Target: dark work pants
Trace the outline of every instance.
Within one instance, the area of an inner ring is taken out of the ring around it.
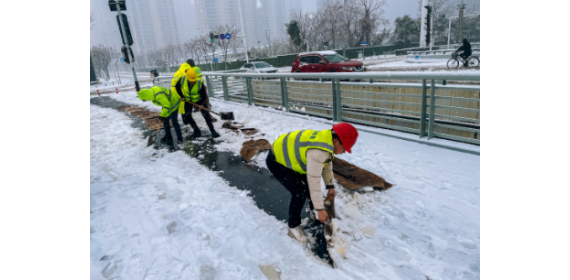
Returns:
[[[163,124],[165,131],[165,136],[166,138],[170,138],[172,137],[170,129],[170,124],[169,120],[171,120],[175,130],[176,135],[178,140],[182,141],[182,135],[180,126],[178,122],[178,109],[177,109],[165,120],[163,120]]]
[[[471,54],[472,53],[469,53],[463,52],[458,55],[464,59],[468,58]]]
[[[185,102],[185,113],[183,116],[186,122],[190,124],[194,131],[199,131],[199,129],[196,123],[193,119],[192,114],[193,105],[189,104],[190,103]],[[201,113],[205,120],[210,132],[214,132],[215,131],[208,111],[204,110],[200,110]],[[206,102],[204,99],[200,99],[196,104],[201,105],[207,108]]]
[[[289,207],[289,215],[288,224],[290,228],[298,227],[301,223],[301,212],[307,198],[309,200],[310,209],[314,210],[314,207],[311,200],[308,186],[307,175],[298,173],[292,170],[287,168],[276,161],[275,156],[271,150],[270,150],[266,160],[267,167],[273,175],[292,195]]]

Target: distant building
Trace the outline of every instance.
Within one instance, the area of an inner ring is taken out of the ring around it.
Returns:
[[[244,26],[248,48],[267,45],[267,40],[266,35],[270,36],[271,40],[278,38],[282,38],[286,36],[284,24],[289,21],[289,9],[291,4],[281,0],[240,0]],[[199,29],[201,35],[208,34],[220,25],[228,25],[237,29],[241,30],[241,24],[239,14],[238,0],[195,0],[195,6]],[[291,2],[298,2],[300,1],[294,0]]]
[[[130,24],[133,34],[134,43],[132,48],[138,53],[142,53],[160,48],[170,44],[179,44],[180,40],[173,2],[173,0],[138,0],[127,2],[127,12]]]

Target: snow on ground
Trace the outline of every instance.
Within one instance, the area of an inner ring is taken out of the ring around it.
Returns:
[[[336,209],[339,217],[337,234],[347,241],[346,260],[333,250],[338,269],[333,269],[322,264],[309,250],[294,242],[286,234],[286,224],[258,209],[245,193],[234,188],[183,152],[157,152],[151,147],[147,148],[140,132],[130,127],[131,120],[122,112],[91,106],[91,243],[92,279],[101,279],[102,275],[124,279],[198,279],[265,279],[257,265],[273,264],[280,269],[282,279],[427,279],[480,279],[479,183],[479,157],[361,131],[353,152],[339,157],[381,176],[396,186],[384,192],[350,191],[337,187]],[[261,130],[264,139],[273,142],[281,134],[300,129],[330,129],[323,119],[311,117],[305,119],[246,105],[211,99],[215,111],[233,111],[238,121]],[[215,125],[224,142],[215,146],[219,150],[230,151],[238,154],[242,143],[250,138],[224,131],[219,120]],[[118,100],[158,111],[159,107],[137,100],[135,91],[109,96]],[[264,168],[265,152],[255,157],[255,163]],[[195,113],[197,123],[203,130],[207,129],[203,118]],[[374,228],[372,236],[365,236],[363,228]]]

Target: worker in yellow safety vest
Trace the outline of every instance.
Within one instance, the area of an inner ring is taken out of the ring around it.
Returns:
[[[203,83],[203,80],[199,79],[194,69],[191,68],[186,70],[186,74],[180,78],[174,86],[176,91],[181,98],[185,107],[184,109],[183,120],[184,124],[190,124],[194,131],[192,137],[201,137],[201,133],[196,123],[192,117],[192,105],[186,101],[196,104],[201,111],[204,118],[213,138],[216,138],[220,136],[214,129],[209,113],[209,112],[204,109],[209,107],[206,103],[208,95],[207,94],[206,87]]]
[[[170,121],[172,121],[178,140],[178,144],[182,144],[183,141],[180,126],[178,122],[178,109],[180,105],[180,100],[178,94],[173,94],[166,88],[158,86],[154,86],[149,89],[141,89],[138,93],[139,100],[150,101],[154,104],[162,107],[160,114],[159,119],[162,120],[165,132],[165,136],[160,140],[164,142],[173,140],[170,129]]]
[[[195,63],[193,59],[189,59],[185,62],[190,65],[190,66],[196,73],[197,77],[199,80],[203,80],[201,69],[195,65]]]
[[[350,152],[358,137],[358,133],[354,126],[347,123],[334,124],[332,129],[319,131],[313,130],[299,130],[281,135],[273,144],[266,160],[266,165],[272,174],[292,195],[289,207],[288,226],[289,224],[288,235],[296,240],[304,243],[308,240],[300,227],[301,221],[301,211],[308,197],[311,210],[311,218],[316,219],[324,223],[328,218],[324,208],[323,196],[321,192],[321,177],[322,177],[329,195],[336,196],[333,181],[333,170],[332,161],[335,154],[342,154],[346,151]],[[317,210],[317,215],[314,214],[313,210]]]

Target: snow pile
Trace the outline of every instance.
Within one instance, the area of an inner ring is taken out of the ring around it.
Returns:
[[[274,265],[281,272],[281,279],[307,278],[320,279],[426,279],[479,279],[480,264],[479,209],[479,157],[361,131],[352,154],[344,154],[339,157],[381,176],[396,186],[385,192],[372,191],[369,187],[359,191],[345,190],[337,186],[336,210],[338,219],[333,220],[335,249],[332,253],[338,266],[335,270],[321,263],[310,251],[293,242],[285,233],[286,225],[261,211],[245,193],[229,186],[216,175],[182,152],[169,153],[146,148],[139,132],[130,127],[128,117],[117,111],[91,106],[91,147],[92,229],[92,265],[97,276],[106,273],[126,279],[140,279],[145,275],[157,278],[197,278],[210,276],[214,279],[264,279],[260,266]],[[301,129],[328,130],[332,126],[324,119],[307,116],[291,116],[280,111],[211,99],[215,111],[233,111],[237,120],[265,134],[254,139],[265,138],[271,143],[284,133]],[[242,143],[251,138],[224,131],[219,120],[215,125],[224,140],[215,149],[239,154]],[[137,100],[135,91],[110,96],[121,101],[158,111],[159,107]],[[253,157],[253,163],[265,169],[266,151]],[[207,129],[204,119],[195,113],[197,123],[203,130]],[[98,261],[104,256],[108,256],[107,261]]]

